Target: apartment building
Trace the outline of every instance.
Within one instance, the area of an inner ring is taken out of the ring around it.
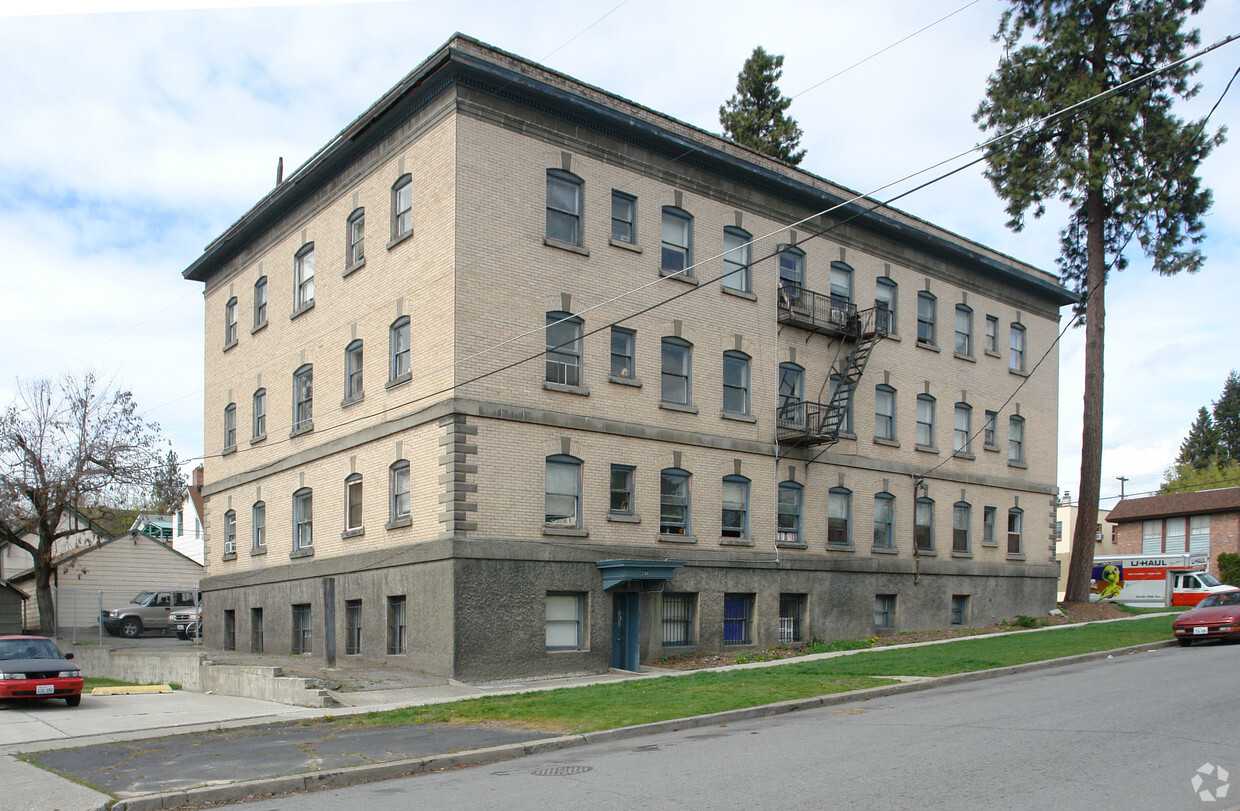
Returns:
[[[1059,309],[1073,299],[1048,273],[632,102],[457,34],[209,246],[183,275],[206,286],[205,622],[208,645],[245,650],[361,656],[470,680],[622,669],[675,653],[982,623],[1051,609],[1055,598],[1054,539]]]
[[[1209,555],[1209,571],[1216,576],[1222,574],[1217,560],[1220,553],[1240,554],[1240,487],[1228,487],[1184,493],[1170,493],[1121,500],[1109,514],[1108,520],[1116,525],[1117,547],[1114,554],[1135,555],[1149,555],[1183,553],[1204,553]]]

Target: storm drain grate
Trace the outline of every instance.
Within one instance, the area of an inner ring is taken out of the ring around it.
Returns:
[[[561,776],[574,775],[590,771],[593,767],[580,765],[567,765],[563,766],[555,766],[533,770],[531,774],[535,776]]]

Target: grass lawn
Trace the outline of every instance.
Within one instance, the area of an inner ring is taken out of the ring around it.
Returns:
[[[332,719],[331,723],[376,724],[513,722],[533,728],[568,733],[594,731],[853,690],[891,683],[885,676],[938,676],[1019,664],[1169,639],[1173,617],[1154,617],[1126,622],[1064,627],[988,639],[972,639],[899,650],[870,650],[848,656],[805,662],[789,660],[775,667],[638,680],[507,696],[497,696]]]

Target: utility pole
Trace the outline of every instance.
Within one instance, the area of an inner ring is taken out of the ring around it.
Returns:
[[[1121,482],[1121,501],[1124,497],[1124,486],[1125,482],[1129,480],[1128,477],[1118,476],[1115,478]]]

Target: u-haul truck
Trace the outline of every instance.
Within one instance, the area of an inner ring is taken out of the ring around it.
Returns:
[[[1117,602],[1137,606],[1194,606],[1211,592],[1231,589],[1222,584],[1208,572],[1208,554],[1182,554],[1129,555],[1121,556],[1096,556],[1093,565],[1090,594],[1091,601]]]

